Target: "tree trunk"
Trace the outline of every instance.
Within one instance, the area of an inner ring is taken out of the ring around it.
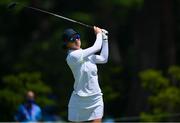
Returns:
[[[160,53],[161,51],[160,60],[160,67],[165,70],[167,70],[170,66],[175,64],[176,62],[176,51],[175,42],[175,38],[174,33],[175,35],[174,20],[173,10],[174,5],[174,1],[172,0],[161,0],[161,4],[162,8],[161,13],[161,38]],[[169,113],[173,113],[174,110],[173,107],[169,106],[168,105],[167,110]],[[176,119],[171,117],[167,120],[170,121],[176,121]],[[173,85],[175,86],[177,85],[177,81],[175,81],[171,80]]]
[[[137,12],[137,18],[135,19],[134,30],[134,34],[135,52],[136,50],[135,56],[135,60],[136,64],[134,68],[134,77],[132,80],[131,88],[129,94],[129,106],[127,110],[129,116],[130,115],[139,115],[139,113],[143,111],[148,110],[147,99],[147,95],[142,89],[140,81],[138,80],[137,73],[138,73],[143,70],[151,68],[156,68],[160,66],[160,68],[166,69],[171,65],[175,64],[176,60],[176,52],[174,34],[174,26],[173,5],[173,1],[171,0],[145,0],[144,3],[144,8],[139,12]]]
[[[148,109],[147,103],[147,95],[142,88],[141,85],[140,81],[138,79],[138,75],[137,75],[139,71],[144,70],[150,68],[156,68],[158,64],[158,49],[160,38],[160,0],[145,0],[144,2],[144,6],[142,10],[136,13],[137,15],[135,19],[134,28],[134,39],[135,57],[134,76],[132,80],[132,82],[130,86],[129,99],[128,103],[129,106],[127,110],[127,114],[131,116],[138,115],[143,111],[147,109]]]
[[[170,66],[175,64],[176,62],[176,53],[175,42],[175,38],[174,34],[175,34],[174,22],[173,7],[174,1],[172,0],[161,0],[161,4],[162,8],[161,13],[162,11],[161,22],[161,41],[160,50],[161,48],[160,62],[161,68],[166,69]]]

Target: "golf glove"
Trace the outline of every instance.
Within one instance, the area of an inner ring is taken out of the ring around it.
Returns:
[[[102,37],[104,41],[108,41],[108,31],[104,29],[102,29]]]

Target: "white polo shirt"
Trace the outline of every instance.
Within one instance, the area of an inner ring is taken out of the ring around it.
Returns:
[[[74,89],[73,93],[74,93],[80,96],[89,96],[101,93],[101,89],[100,89],[98,81],[98,77],[97,72],[98,72],[97,68],[96,63],[101,63],[99,64],[105,63],[107,62],[108,56],[108,41],[102,39],[102,33],[98,33],[96,39],[96,40],[93,46],[89,48],[85,49],[73,50],[69,50],[68,55],[66,59],[67,63],[69,66],[73,74],[75,80],[74,85]],[[100,55],[95,55],[96,52],[100,51],[101,49],[101,51]]]

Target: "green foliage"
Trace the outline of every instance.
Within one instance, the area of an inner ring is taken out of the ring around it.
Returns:
[[[179,88],[175,87],[169,87],[165,89],[164,89],[157,94],[158,95],[150,96],[149,99],[150,104],[154,105],[152,106],[157,106],[157,107],[159,106],[165,108],[167,108],[169,106],[174,109],[175,108],[180,104],[180,92]]]
[[[24,102],[25,93],[29,90],[31,90],[35,92],[36,96],[36,102],[42,107],[49,105],[55,105],[55,101],[54,101],[46,96],[52,92],[51,88],[44,83],[41,79],[41,75],[39,72],[35,72],[31,73],[23,72],[25,73],[20,73],[16,75],[8,75],[3,78],[3,87],[0,91],[0,103],[1,109],[5,109],[7,108],[9,110],[1,110],[0,113],[3,118],[4,121],[9,121],[9,119],[13,120],[13,116],[16,111],[18,105]],[[9,111],[6,113],[4,112]]]
[[[115,4],[113,5],[118,5],[130,8],[130,7],[137,6],[139,7],[143,5],[144,1],[145,0],[111,0],[111,3]]]
[[[166,112],[162,112],[161,110],[155,110],[153,113],[153,114],[143,112],[139,115],[141,116],[141,121],[144,122],[156,122],[160,121],[163,122],[161,121],[166,121],[167,117],[171,115],[170,114]]]
[[[71,17],[76,20],[82,21],[88,23],[93,23],[93,18],[91,14],[83,12],[76,12],[72,14]]]
[[[150,108],[149,112],[142,112],[141,115],[141,120],[144,121],[167,121],[167,120],[171,114],[178,112],[180,109],[179,107],[180,103],[180,87],[176,86],[177,83],[179,83],[180,69],[178,66],[173,66],[168,69],[168,73],[170,74],[170,78],[164,77],[161,73],[161,71],[153,70],[153,69],[140,72],[140,78],[142,82],[142,86],[152,94],[148,97],[148,102],[151,108]],[[178,82],[174,85],[173,83],[175,82],[173,81]]]
[[[169,81],[167,78],[163,77],[161,71],[154,70],[152,69],[148,69],[150,70],[143,71],[139,73],[139,75],[142,81],[142,85],[145,89],[150,90],[152,91],[150,92],[156,93],[160,90],[165,88],[169,86],[170,82]]]
[[[168,72],[172,77],[173,78],[179,81],[180,81],[180,67],[178,66],[173,66],[169,68]]]
[[[53,92],[53,96],[57,97],[58,103],[57,113],[64,117],[67,117],[67,107],[70,95],[73,88],[73,77],[70,70],[65,62],[66,54],[61,48],[62,43],[61,36],[64,29],[71,27],[80,32],[82,41],[82,47],[84,48],[92,45],[94,41],[95,35],[91,35],[93,31],[78,25],[44,14],[18,6],[12,10],[8,10],[7,5],[13,0],[0,0],[0,25],[1,29],[0,36],[0,78],[2,78],[0,94],[0,121],[9,121],[13,118],[13,114],[17,105],[23,101],[24,92],[28,89],[34,90],[37,94],[37,102],[42,106],[49,104],[54,104],[55,102],[46,97],[49,93]],[[138,22],[140,20],[146,20],[140,15],[143,15],[144,11],[139,11],[143,6],[145,0],[96,0],[88,1],[79,0],[75,1],[61,0],[49,1],[51,0],[35,0],[31,1],[27,0],[16,0],[25,5],[31,5],[54,13],[61,14],[73,19],[79,20],[88,24],[94,24],[109,30],[110,48],[110,55],[109,64],[103,65],[103,69],[98,69],[100,82],[104,95],[104,100],[107,105],[104,107],[109,107],[113,110],[107,113],[105,109],[105,114],[111,114],[119,117],[119,115],[128,113],[123,104],[132,96],[128,96],[132,88],[130,81],[134,78],[135,59],[143,54],[136,54],[144,48],[136,49],[136,47],[141,47],[141,42],[137,40],[137,37],[144,39],[144,35],[137,34]],[[179,79],[179,67],[175,66],[169,70],[170,79],[162,75],[161,71],[152,70],[144,72],[140,75],[142,79],[144,89],[146,89],[152,94],[149,98],[149,103],[152,109],[149,113],[144,114],[144,117],[155,114],[167,112],[161,108],[166,106],[174,109],[179,104],[178,100],[179,94],[178,87],[173,86],[172,81],[178,85]],[[123,60],[119,63],[113,63],[113,55],[117,55],[116,50],[120,52],[120,56]],[[35,73],[32,71],[41,71],[44,81],[42,81],[40,73]],[[144,31],[149,33],[149,28],[143,28]],[[151,13],[148,15],[143,17],[150,19]],[[31,71],[34,73],[23,73],[23,71]],[[178,7],[176,7],[176,16],[179,12]],[[14,75],[9,75],[9,73],[21,73]],[[163,101],[168,102],[163,105],[160,105]],[[164,38],[157,34],[158,39]],[[128,72],[123,73],[124,67]],[[177,6],[178,6],[180,1],[176,0]],[[127,53],[132,50],[132,55]],[[148,53],[153,49],[147,49]],[[129,71],[132,72],[133,75],[129,75]],[[178,53],[180,49],[176,46]],[[170,93],[175,93],[175,97]],[[152,20],[159,21],[156,19],[152,18]],[[119,112],[116,110],[118,105]],[[150,5],[149,9],[153,9]],[[124,108],[124,112],[120,109]],[[177,25],[177,30],[180,28]],[[132,110],[133,113],[137,111]],[[156,120],[160,121],[161,118]],[[117,44],[117,47],[113,47]],[[121,104],[118,102],[124,102]],[[43,82],[45,81],[48,85]],[[166,56],[167,54],[162,54]]]
[[[111,102],[119,98],[121,93],[122,92],[117,91],[119,90],[123,90],[120,88],[123,86],[117,86],[121,84],[118,83],[121,83],[119,79],[116,79],[114,78],[117,77],[119,78],[119,76],[115,76],[121,73],[122,72],[122,68],[120,67],[114,66],[116,65],[112,66],[111,64],[108,65],[111,67],[105,67],[105,69],[104,67],[101,74],[100,72],[100,79],[101,77],[100,84],[102,84],[102,88],[104,96],[105,103],[106,102]],[[103,72],[103,71],[107,71],[105,72]]]
[[[110,102],[116,99],[120,96],[120,93],[115,92],[112,87],[106,86],[103,87],[103,92],[105,96],[104,100],[107,102]]]

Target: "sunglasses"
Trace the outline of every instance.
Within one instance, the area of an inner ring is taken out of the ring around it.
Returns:
[[[80,35],[78,34],[73,35],[70,39],[70,41],[73,41],[71,42],[78,40],[76,39],[80,39]]]

